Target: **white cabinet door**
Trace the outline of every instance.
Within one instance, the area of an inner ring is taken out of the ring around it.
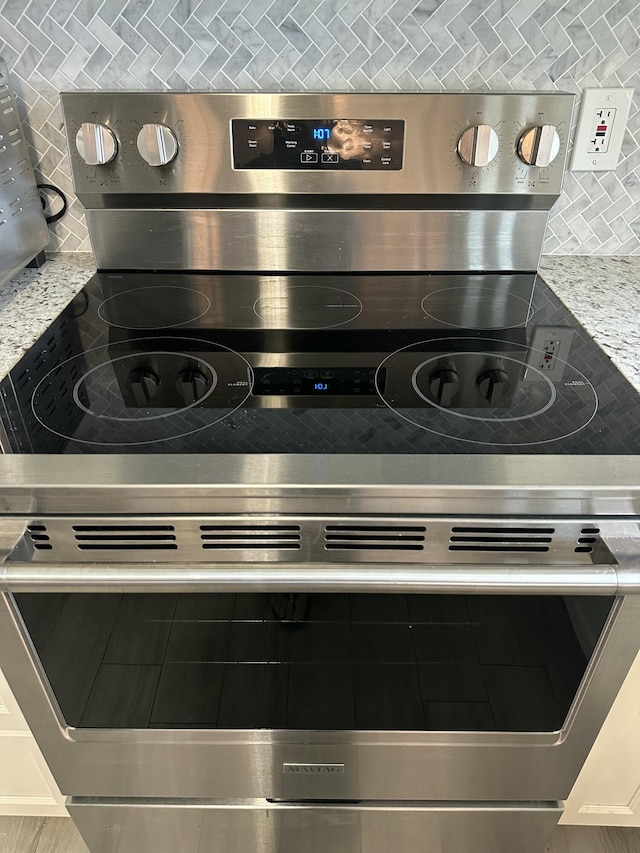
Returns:
[[[571,824],[627,826],[640,826],[640,653],[628,675],[566,803],[566,808],[560,823]]]
[[[0,670],[0,815],[67,815],[63,799],[3,675]]]

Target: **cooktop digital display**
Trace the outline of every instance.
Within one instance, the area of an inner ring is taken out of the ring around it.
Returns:
[[[491,453],[640,454],[640,397],[544,283],[532,275],[384,275],[100,274],[94,277],[0,385],[0,413],[11,451],[21,453],[426,453]]]
[[[285,119],[281,120],[233,119],[231,125],[234,169],[318,170],[362,170],[392,171],[402,169],[404,140],[404,120],[356,119]]]

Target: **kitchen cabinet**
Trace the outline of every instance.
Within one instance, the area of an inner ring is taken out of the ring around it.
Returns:
[[[640,826],[640,655],[638,655],[625,681],[566,803],[565,811],[560,823],[568,824],[627,826]]]
[[[64,799],[59,791],[46,763],[14,697],[1,671],[0,672],[0,815],[27,815],[60,816],[67,814],[64,804]]]

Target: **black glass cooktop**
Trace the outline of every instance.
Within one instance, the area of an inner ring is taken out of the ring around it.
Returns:
[[[0,385],[0,413],[11,450],[23,453],[494,453],[640,454],[640,397],[541,279],[528,275],[348,275],[333,276],[121,274],[99,273],[93,278]]]

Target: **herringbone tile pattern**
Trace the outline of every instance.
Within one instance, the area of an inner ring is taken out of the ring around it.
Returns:
[[[26,119],[38,177],[72,192],[57,92],[76,88],[210,88],[254,90],[319,90],[561,89],[580,93],[584,87],[634,86],[640,93],[640,12],[637,0],[309,0],[50,0],[0,0],[0,53],[7,59]],[[554,253],[640,254],[640,109],[635,99],[617,172],[567,174],[564,193],[551,218],[544,251]],[[62,223],[55,224],[53,248],[68,250],[89,248],[81,208],[76,201]]]

